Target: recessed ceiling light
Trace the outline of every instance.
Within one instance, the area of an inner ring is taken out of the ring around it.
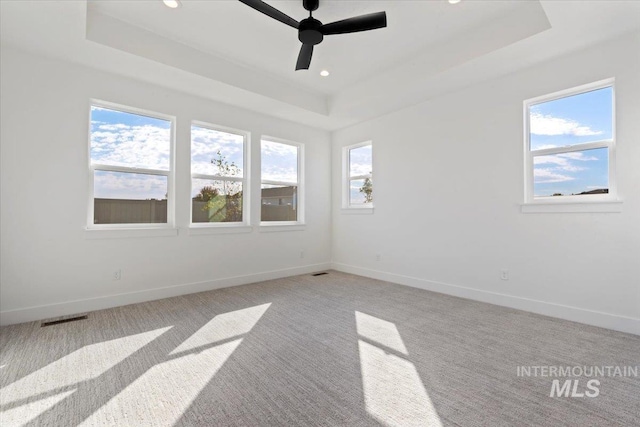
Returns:
[[[451,4],[455,4],[460,3],[461,0],[449,0],[447,1]]]
[[[163,0],[163,2],[167,7],[172,8],[174,9],[179,7],[180,6],[180,2],[177,0]]]
[[[329,71],[325,70],[322,70],[320,73],[320,74],[322,77],[326,77],[330,75]]]

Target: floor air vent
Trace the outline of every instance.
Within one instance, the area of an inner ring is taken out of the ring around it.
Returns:
[[[81,316],[77,316],[58,320],[43,322],[41,325],[41,327],[51,326],[54,325],[71,322],[88,319],[88,315],[79,315]]]
[[[320,273],[315,273],[311,275],[315,277],[316,276],[326,275],[329,273],[325,272],[318,272]]]

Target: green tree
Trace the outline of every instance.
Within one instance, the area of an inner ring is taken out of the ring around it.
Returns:
[[[215,187],[208,185],[207,185],[202,188],[201,188],[199,192],[193,199],[197,201],[202,201],[207,202],[211,200],[215,197],[219,195],[219,191]]]
[[[364,182],[362,186],[359,190],[359,192],[363,194],[365,198],[364,203],[371,203],[372,201],[372,192],[373,190],[372,185],[372,181],[369,177],[365,178]]]
[[[221,180],[222,187],[218,188],[211,186],[206,186],[201,189],[199,194],[194,199],[201,197],[199,200],[207,202],[202,209],[209,212],[209,220],[216,222],[238,222],[242,221],[242,197],[241,182],[235,181]],[[220,151],[217,151],[216,156],[211,160],[211,164],[217,169],[216,175],[222,177],[232,177],[240,175],[240,169],[234,162],[230,162],[222,155]]]

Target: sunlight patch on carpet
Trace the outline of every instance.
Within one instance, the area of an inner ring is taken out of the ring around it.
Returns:
[[[98,377],[158,337],[172,327],[163,328],[115,339],[87,345],[59,359],[0,389],[0,404],[3,409],[0,415],[3,424],[10,419],[8,413],[19,414],[20,425],[26,420],[33,419],[74,392],[68,388]]]
[[[270,303],[260,305],[230,312],[218,315],[201,328],[176,348],[170,354],[174,355],[186,351],[242,335],[249,332],[271,305]]]
[[[48,396],[37,400],[33,400],[23,405],[1,410],[0,415],[1,425],[4,427],[23,426],[25,425],[34,419],[39,415],[52,407],[76,391],[76,389],[72,389],[67,391]]]
[[[367,413],[387,427],[412,426],[425,426],[442,427],[442,423],[413,363],[407,359],[408,352],[395,324],[360,312],[356,312],[357,331],[361,338],[358,343],[364,398]],[[371,343],[379,343],[379,346]]]
[[[80,425],[84,426],[107,425],[139,425],[142,420],[163,419],[163,425],[172,425],[177,422],[242,342],[243,338],[233,338],[248,333],[256,324],[269,307],[271,303],[234,311],[218,315],[189,337],[167,356],[168,360],[155,365],[96,411]]]

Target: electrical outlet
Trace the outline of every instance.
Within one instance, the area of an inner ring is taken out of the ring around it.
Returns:
[[[381,254],[376,254],[376,261],[381,261]]]
[[[505,281],[509,280],[509,271],[506,269],[502,269],[500,273],[500,278]]]
[[[303,259],[305,258],[305,252],[306,251],[302,250],[300,252],[300,258]]]
[[[114,281],[121,280],[121,270],[119,269],[115,271],[114,270],[112,277],[112,278]]]

